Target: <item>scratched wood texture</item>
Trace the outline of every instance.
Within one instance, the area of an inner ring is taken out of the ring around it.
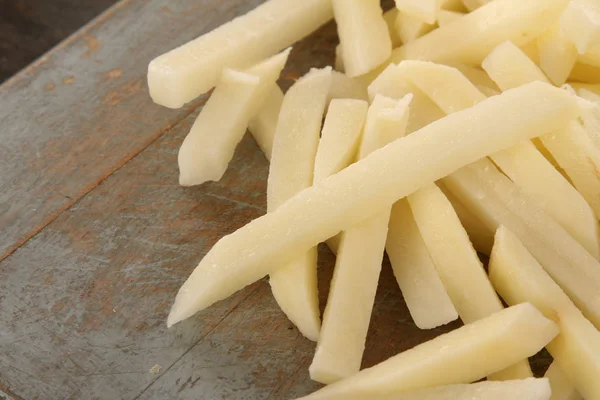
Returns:
[[[278,309],[264,280],[257,283],[167,331],[165,320],[176,291],[202,257],[218,239],[264,213],[268,164],[250,137],[244,138],[223,181],[186,189],[177,185],[177,149],[206,98],[201,98],[180,110],[167,110],[151,103],[144,80],[147,64],[154,56],[209,30],[257,5],[262,1],[178,0],[124,0],[0,88],[0,391],[16,399],[283,399],[304,395],[320,386],[307,378],[314,344],[303,338]],[[459,325],[421,332],[413,325],[387,262],[382,273],[364,363],[366,367]],[[330,65],[337,40],[333,22],[296,45],[280,84],[285,88],[312,66]],[[320,249],[320,299],[324,302],[334,260],[328,250]],[[535,359],[538,373],[548,365],[548,356]]]

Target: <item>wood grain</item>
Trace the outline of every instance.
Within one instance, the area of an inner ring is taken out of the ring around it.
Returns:
[[[248,135],[239,146],[231,166],[222,181],[191,188],[178,187],[176,155],[180,143],[191,126],[203,99],[179,111],[167,110],[151,104],[144,82],[147,61],[157,54],[202,33],[261,2],[251,1],[183,0],[175,3],[155,0],[125,0],[47,56],[0,88],[0,227],[0,248],[5,258],[0,264],[0,389],[24,399],[284,399],[303,395],[318,387],[307,376],[315,344],[305,340],[278,309],[265,282],[257,283],[167,331],[165,318],[177,290],[200,259],[218,239],[265,212],[266,160]],[[387,262],[380,283],[364,364],[369,366],[458,325],[422,332],[413,325]],[[332,23],[295,46],[281,83],[285,88],[312,66],[331,64],[336,40],[335,27]],[[326,296],[334,257],[321,248],[319,273],[322,304]]]

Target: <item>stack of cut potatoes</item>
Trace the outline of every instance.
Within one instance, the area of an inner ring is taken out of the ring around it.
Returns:
[[[181,185],[196,185],[221,178],[248,128],[270,163],[267,214],[217,241],[180,289],[168,319],[169,327],[267,275],[276,302],[307,339],[317,342],[309,376],[325,386],[305,399],[367,399],[426,400],[443,399],[600,400],[600,248],[598,232],[600,213],[600,2],[596,0],[396,0],[396,7],[383,13],[379,0],[268,0],[254,10],[150,62],[148,73],[150,93],[155,102],[174,109],[215,88],[181,146],[178,159]],[[415,324],[422,329],[431,329],[460,318],[464,326],[391,358],[369,369],[360,369],[384,252],[389,255],[393,270]],[[334,66],[308,71],[284,94],[277,84],[293,44],[332,19],[336,21],[339,38]],[[337,256],[324,315],[320,315],[317,291],[317,244],[325,242]],[[555,359],[544,378],[534,378],[527,359],[545,347]],[[490,256],[488,275],[477,252]]]

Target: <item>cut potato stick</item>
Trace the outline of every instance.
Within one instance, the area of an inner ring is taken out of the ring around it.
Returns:
[[[233,20],[204,35],[154,59],[148,66],[148,84],[151,97],[156,103],[171,108],[179,108],[216,85],[224,68],[245,68],[291,45],[314,31],[333,17],[331,1],[327,0],[269,0],[248,13]]]
[[[342,49],[343,62],[345,70],[348,76],[353,77],[367,73],[385,61],[391,55],[392,45],[387,25],[383,17],[379,0],[331,0],[333,5],[335,18]]]
[[[551,165],[529,140],[491,155],[492,160],[528,195],[534,199],[597,259],[600,255],[598,225],[592,210],[580,193]],[[485,98],[463,75],[454,68],[423,61],[403,61],[398,67],[406,72],[406,76],[418,87],[440,106],[445,112],[449,113],[469,107],[481,101]],[[505,58],[515,52],[523,58],[527,57],[511,44],[507,43],[498,47],[486,60],[492,60],[492,63],[487,65],[494,77],[504,86],[506,81],[520,85],[523,78],[516,73],[513,78],[501,68],[490,67],[497,64],[503,65],[519,57]],[[527,60],[535,69],[540,71],[531,61]],[[528,76],[536,75],[534,69]]]
[[[328,299],[324,314],[322,327],[313,361],[309,369],[311,378],[322,383],[329,384],[357,373],[360,369],[368,329],[381,269],[390,215],[390,208],[342,232]],[[369,109],[362,140],[359,158],[365,157],[373,151],[404,135],[408,120],[408,109],[411,95],[399,101],[377,95]]]
[[[437,17],[437,20],[440,27],[448,24],[464,16],[466,14],[464,13],[455,11],[445,10],[439,10]]]
[[[398,13],[398,9],[394,7],[389,10],[383,13],[383,17],[387,25],[393,49],[402,43],[401,39],[396,28],[396,21]]]
[[[244,72],[225,69],[217,89],[213,93],[195,121],[189,133],[184,140],[178,154],[178,161],[180,173],[179,180],[180,184],[184,186],[198,185],[210,180],[219,181],[226,171],[229,163],[233,157],[237,144],[241,141],[251,118],[255,116],[266,95],[275,83],[287,60],[290,50],[289,49],[260,63]]]
[[[540,52],[538,44],[538,38],[535,38],[526,44],[521,46],[519,46],[520,50],[532,61],[537,65],[540,65]]]
[[[409,205],[406,199],[401,199],[393,206],[390,219],[386,247],[393,271],[413,320],[419,329],[432,329],[450,322],[458,318],[458,314],[443,285],[432,259],[415,222]]]
[[[573,386],[569,379],[561,368],[557,362],[553,362],[545,373],[544,377],[548,379],[551,389],[552,396],[551,394],[550,400],[584,400]]]
[[[590,49],[600,45],[600,6],[596,0],[572,0],[560,18],[560,24],[562,29],[567,37],[576,47],[580,54],[584,54]]]
[[[516,235],[544,268],[569,296],[572,300],[595,325],[600,327],[600,263],[592,256],[557,223],[505,176],[487,159],[482,159],[477,162],[461,169],[445,178],[444,182],[449,189],[491,229],[496,229],[503,224]]]
[[[537,40],[537,44],[540,58],[539,65],[547,76],[555,85],[560,86],[566,82],[578,58],[577,50],[571,41],[567,39],[559,25],[557,25],[541,36]]]
[[[355,375],[333,384],[303,398],[305,400],[335,400],[342,399],[353,400],[374,398],[379,395],[387,395],[391,393],[436,386],[473,382],[526,358],[534,354],[558,334],[558,329],[555,323],[543,317],[541,313],[529,304],[521,304],[507,309],[438,337],[397,355],[373,367],[361,371]]]
[[[503,90],[517,87],[529,82],[538,81],[550,83],[548,79],[536,64],[530,59],[516,46],[510,42],[504,42],[495,48],[482,62],[482,67],[496,84]]]
[[[436,23],[437,15],[439,8],[439,0],[395,0],[396,8],[402,13],[413,17],[428,24],[432,25]]]
[[[600,85],[588,85],[584,84],[582,85],[572,85],[576,89],[579,96],[585,100],[589,101],[592,106],[588,109],[582,110],[582,117],[583,125],[587,133],[599,150],[600,148]],[[595,89],[597,92],[590,91]]]
[[[471,244],[466,233],[449,201],[435,184],[430,184],[407,197],[415,220],[444,285],[457,310],[459,315],[465,324],[470,323],[503,309],[503,307],[489,280],[481,262]]]
[[[470,323],[504,309],[489,280],[482,264],[451,204],[435,184],[430,184],[407,197],[415,220],[424,241],[435,264],[440,277],[459,315],[465,324]],[[526,359],[499,372],[497,377],[493,375],[488,378],[495,380],[523,379],[533,376]]]
[[[368,106],[366,101],[350,99],[334,99],[330,103],[323,127],[314,164],[314,173],[313,182],[317,183],[347,167],[355,160],[361,140],[362,129],[366,119]]]
[[[369,97],[372,99],[378,94],[397,99],[404,97],[408,94],[412,94],[411,111],[409,121],[409,125],[407,129],[407,133],[412,133],[443,117],[444,114],[435,103],[434,103],[419,89],[414,85],[404,76],[402,71],[395,65],[390,65],[378,78],[369,85],[368,90]]]
[[[573,68],[569,77],[569,80],[572,81],[588,83],[600,83],[600,67],[585,64],[577,62]]]
[[[459,63],[446,63],[446,65],[453,67],[457,69],[468,79],[484,94],[488,97],[492,95],[496,95],[500,93],[500,90],[494,81],[490,78],[486,72],[481,69],[467,65]]]
[[[429,125],[415,133],[392,143],[316,185],[304,190],[273,212],[255,220],[233,233],[222,238],[206,255],[179,291],[168,319],[169,326],[188,317],[265,276],[293,258],[344,229],[362,221],[375,211],[389,207],[399,199],[486,155],[508,147],[518,142],[559,128],[580,114],[579,104],[575,97],[560,89],[541,83],[533,83],[488,99],[470,108],[450,115]]]
[[[593,210],[597,218],[600,218],[600,177],[598,173],[600,170],[600,150],[595,144],[590,136],[578,122],[573,122],[566,127],[550,134],[544,135],[540,137],[544,146],[548,149],[559,164],[567,173],[573,184],[589,204]]]
[[[418,18],[413,15],[402,12],[399,11],[396,18],[395,25],[398,35],[402,43],[406,44],[411,42],[431,31],[435,28],[435,24],[429,24]]]
[[[512,232],[501,225],[496,234],[494,246],[490,260],[490,277],[496,289],[509,306],[529,301],[547,317],[558,321],[561,333],[547,348],[566,374],[575,387],[585,398],[592,399],[600,398],[600,361],[597,356],[600,352],[600,333],[581,313],[568,297],[552,279]]]
[[[477,251],[486,255],[490,255],[493,244],[494,236],[494,231],[490,229],[485,225],[465,206],[460,201],[452,192],[448,190],[442,181],[438,181],[438,186],[452,205],[469,236],[470,240]]]
[[[500,382],[485,381],[471,384],[460,384],[436,387],[424,389],[414,390],[386,395],[369,397],[370,400],[480,400],[558,400],[551,396],[552,392],[548,379],[535,379],[531,378],[529,379]],[[578,399],[564,398],[563,400],[582,400]]]
[[[502,42],[509,40],[520,46],[541,34],[555,24],[569,1],[565,0],[530,0],[526,1],[518,0],[494,0],[463,17],[460,24],[450,24],[439,28],[420,38],[393,51],[390,61],[396,63],[403,60],[414,59],[441,62],[460,62],[468,64],[479,64],[489,53],[492,49]]]
[[[336,71],[332,71],[332,81],[329,94],[329,100],[336,99],[355,99],[368,101],[369,99],[366,85],[361,81],[357,79],[349,77],[343,73]]]
[[[600,171],[600,151],[593,143],[592,139],[578,123],[572,122],[565,127],[550,134],[540,136],[540,140],[556,161],[567,174],[575,187],[591,207],[597,218],[600,218],[600,178],[596,171]],[[512,88],[534,81],[542,80],[543,74],[540,69],[518,49],[509,43],[504,43],[491,54],[483,63],[483,67],[503,91]],[[582,115],[586,114],[584,109]],[[514,68],[518,64],[519,68]]]
[[[300,191],[312,185],[314,167],[321,125],[331,81],[331,67],[320,70],[313,70],[296,82],[288,91],[284,97],[276,130],[270,167],[267,191],[267,210],[271,213]],[[317,248],[313,247],[306,252],[298,254],[281,268],[274,269],[270,275],[270,285],[275,298],[281,309],[298,328],[302,334],[311,340],[317,341],[320,328],[320,315],[317,288]]]
[[[284,97],[283,93],[277,84],[274,84],[268,93],[262,105],[259,109],[254,117],[249,121],[248,128],[267,159],[270,160],[277,123],[282,102]]]
[[[526,195],[537,201],[539,206],[547,212],[593,256],[597,259],[600,257],[598,225],[595,215],[588,203],[584,199],[573,187],[543,156],[529,140],[505,150],[494,154],[490,157],[502,171],[521,188]]]

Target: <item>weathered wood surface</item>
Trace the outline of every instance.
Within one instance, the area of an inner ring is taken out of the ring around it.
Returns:
[[[117,1],[113,0],[0,0],[0,55],[0,83],[16,73],[88,22]]]
[[[185,189],[177,185],[177,150],[205,97],[181,110],[168,110],[151,104],[144,81],[148,61],[158,54],[215,27],[258,4],[260,0],[247,1],[191,0],[125,0],[0,88],[0,315],[0,389],[19,399],[285,399],[308,393],[319,386],[309,380],[307,370],[315,345],[300,336],[275,305],[266,282],[257,283],[168,331],[164,323],[176,291],[207,250],[222,236],[264,213],[267,164],[255,143],[247,136],[239,147],[228,173],[221,182]],[[389,268],[385,265],[368,340],[365,365],[371,365],[455,326],[422,332],[413,325]],[[282,87],[312,67],[331,64],[336,37],[333,23],[297,45],[283,76]],[[326,251],[321,251],[320,284],[323,302],[334,258]],[[160,372],[150,372],[154,365],[161,365]]]

